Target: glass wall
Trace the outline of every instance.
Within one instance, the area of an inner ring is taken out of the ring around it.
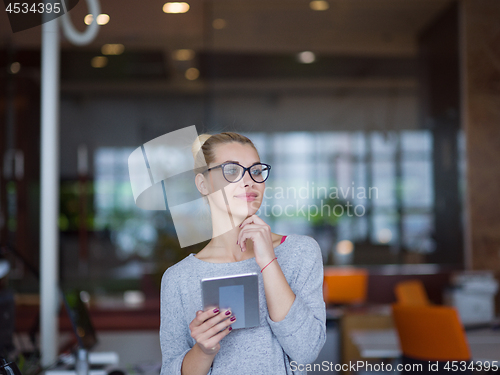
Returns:
[[[399,131],[374,131],[244,132],[254,143],[259,151],[261,160],[272,165],[271,177],[266,183],[265,199],[257,214],[267,222],[275,233],[282,234],[296,233],[310,235],[317,239],[321,246],[326,264],[338,264],[335,254],[338,242],[347,240],[353,243],[354,251],[349,263],[366,265],[394,263],[401,264],[418,261],[425,264],[425,255],[437,251],[433,235],[435,218],[433,212],[435,204],[433,190],[432,133],[428,130],[403,130]],[[169,211],[146,211],[136,207],[131,190],[128,168],[128,157],[134,149],[130,147],[100,147],[95,150],[93,158],[94,174],[91,199],[92,207],[89,231],[94,245],[90,251],[88,276],[102,285],[104,279],[140,280],[145,273],[160,272],[161,268],[181,259],[189,253],[199,251],[206,243],[181,250],[176,243],[175,230]],[[66,278],[76,283],[83,274],[64,272]],[[461,141],[459,166],[463,171],[464,157],[463,137]],[[172,257],[171,251],[178,251],[177,257]],[[70,239],[62,244],[67,247]],[[169,242],[171,247],[162,247]]]
[[[446,256],[434,258],[430,255],[457,249],[443,230],[435,231],[439,223],[446,227],[446,212],[463,214],[454,196],[447,203],[452,211],[440,210],[440,194],[457,185],[463,197],[465,186],[465,143],[462,133],[442,125],[422,109],[431,98],[422,93],[432,82],[421,77],[420,34],[450,4],[447,0],[409,4],[393,0],[377,6],[377,18],[363,5],[344,0],[324,14],[300,2],[273,4],[266,2],[204,2],[183,15],[145,14],[140,18],[167,27],[159,38],[148,24],[134,31],[139,36],[134,43],[127,29],[106,29],[95,44],[81,49],[61,46],[61,168],[60,257],[62,283],[85,285],[105,291],[140,287],[146,276],[153,275],[157,282],[166,267],[203,248],[205,243],[180,249],[170,212],[138,210],[132,195],[127,163],[129,154],[142,144],[172,131],[196,124],[197,132],[235,131],[246,135],[256,143],[262,161],[272,165],[271,177],[266,184],[266,197],[259,213],[277,234],[299,233],[312,236],[320,242],[325,264],[348,264],[367,265],[446,262]],[[39,144],[39,116],[33,112],[34,120],[26,119],[22,133],[37,134],[29,144],[14,137],[14,122],[2,128],[2,134],[9,135],[8,149],[23,149],[29,178],[19,182],[6,167],[0,179],[1,241],[13,242],[25,257],[38,265],[39,185],[38,149],[32,145]],[[18,78],[29,68],[39,72],[39,51],[16,55],[22,65]],[[16,265],[11,273],[14,284],[37,287],[25,267]],[[87,150],[88,171],[82,174],[78,168],[80,148]],[[106,55],[102,46],[122,40],[119,54]],[[450,154],[457,174],[442,174]],[[38,82],[27,97],[38,103]],[[451,236],[461,237],[458,226],[450,226]],[[91,62],[97,57],[108,63],[98,67]],[[346,252],[340,244],[349,241],[353,250]],[[396,25],[394,19],[410,19],[414,21]]]

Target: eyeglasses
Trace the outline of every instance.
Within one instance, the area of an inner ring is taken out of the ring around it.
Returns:
[[[224,178],[229,182],[233,183],[237,182],[243,178],[245,172],[249,170],[249,174],[253,181],[257,183],[262,183],[266,181],[269,176],[269,172],[271,168],[271,165],[263,163],[257,163],[247,168],[244,167],[237,163],[233,162],[229,162],[207,169],[204,173],[217,168],[221,168],[223,173]]]

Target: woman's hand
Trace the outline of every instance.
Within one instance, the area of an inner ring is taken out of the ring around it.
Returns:
[[[276,257],[275,256],[270,226],[264,222],[261,218],[254,214],[243,221],[240,225],[241,230],[239,234],[237,244],[241,246],[241,251],[246,251],[246,246],[245,242],[248,238],[253,241],[253,248],[257,264],[262,268]]]
[[[215,355],[220,349],[220,342],[233,328],[229,326],[236,321],[236,317],[232,316],[230,310],[221,311],[217,308],[204,311],[200,310],[196,312],[196,316],[189,325],[191,335],[196,341],[198,345],[205,354],[210,355]]]

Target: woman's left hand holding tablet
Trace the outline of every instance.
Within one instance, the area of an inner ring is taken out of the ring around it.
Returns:
[[[240,225],[241,229],[238,238],[237,244],[241,247],[241,251],[246,251],[245,239],[249,239],[253,241],[253,248],[257,264],[262,268],[263,267],[275,258],[275,256],[270,226],[261,219],[261,218],[254,214],[243,221]]]
[[[232,314],[230,310],[219,311],[219,308],[211,308],[204,311],[200,310],[196,312],[196,316],[189,325],[189,328],[191,332],[191,337],[193,337],[200,348],[206,355],[215,355],[220,349],[220,342],[233,328],[229,326],[237,320]]]

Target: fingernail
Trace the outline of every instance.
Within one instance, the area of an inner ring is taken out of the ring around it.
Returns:
[[[214,313],[218,313],[219,312],[219,308],[218,310],[217,308],[213,310]]]
[[[234,317],[233,315],[230,319],[231,321],[235,321],[236,319],[235,315]]]
[[[225,315],[230,315],[231,313],[231,311],[229,310],[225,312]]]
[[[232,329],[232,328],[233,327],[229,326],[229,331],[233,330]]]

